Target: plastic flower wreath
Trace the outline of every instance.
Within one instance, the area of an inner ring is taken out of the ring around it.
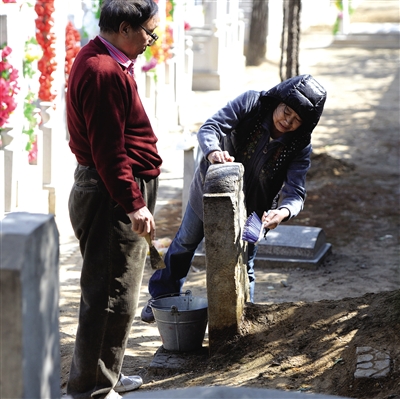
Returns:
[[[18,93],[19,88],[17,80],[19,75],[17,70],[7,61],[7,57],[11,54],[12,50],[9,46],[0,47],[0,128],[4,126],[8,122],[10,114],[16,109],[17,105],[14,96]]]

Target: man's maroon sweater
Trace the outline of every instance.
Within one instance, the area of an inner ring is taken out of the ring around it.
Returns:
[[[149,180],[157,177],[160,173],[161,160],[156,147],[157,140],[138,94],[135,80],[125,69],[111,57],[100,39],[96,37],[81,49],[74,62],[70,74],[67,95],[67,121],[70,138],[69,145],[79,164],[85,166],[94,166],[97,170],[112,198],[128,213],[135,211],[146,205],[134,177]]]

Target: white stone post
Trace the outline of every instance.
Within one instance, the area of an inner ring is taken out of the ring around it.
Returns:
[[[350,29],[350,25],[349,6],[349,0],[342,0],[342,5],[343,9],[341,22],[340,27],[340,34],[345,36],[349,34]]]
[[[1,129],[1,136],[2,144],[0,150],[1,155],[0,160],[1,172],[0,181],[1,203],[1,211],[0,217],[6,212],[10,212],[16,203],[16,180],[14,164],[14,151],[6,148],[13,140],[13,135],[11,134],[12,128],[3,128]]]
[[[193,85],[193,90],[233,90],[235,86],[231,82],[237,82],[243,74],[245,65],[244,48],[244,33],[239,30],[240,21],[239,23],[238,1],[231,1],[223,0],[216,2],[205,2],[203,6],[204,8],[204,26],[191,29],[189,33],[193,39],[193,54],[194,58]]]
[[[174,44],[174,56],[176,64],[176,77],[175,84],[177,112],[177,124],[182,125],[182,114],[188,101],[188,96],[192,90],[191,83],[187,81],[189,76],[186,71],[186,63],[188,55],[185,40],[184,20],[183,5],[176,1],[176,5],[174,9],[174,28],[173,32]]]
[[[3,159],[1,175],[2,184],[4,188],[4,212],[9,212],[16,209],[18,202],[17,194],[18,182],[20,175],[20,166],[23,161],[22,157],[23,153],[22,133],[23,117],[23,91],[19,90],[14,97],[18,107],[9,115],[9,120],[5,126],[0,127],[3,131],[2,136],[3,145],[2,143]],[[17,81],[20,88],[23,84],[22,64],[24,36],[21,34],[18,21],[24,25],[24,21],[19,10],[19,5],[15,3],[0,3],[0,44],[7,44],[12,50],[11,54],[7,57],[8,62],[18,71],[18,79]]]
[[[54,21],[54,31],[56,38],[56,44],[55,59],[57,63],[57,67],[52,76],[54,79],[52,83],[53,87],[57,94],[53,102],[41,101],[40,105],[43,122],[40,127],[43,133],[43,188],[48,191],[48,212],[56,215],[66,211],[64,197],[68,195],[70,184],[66,183],[67,179],[72,179],[73,165],[67,139],[68,135],[65,117],[65,73],[64,69],[65,59],[65,31],[67,20],[66,2],[63,0],[55,0],[54,4],[55,10],[53,15]],[[63,201],[59,202],[62,197]]]
[[[4,160],[4,151],[0,149],[0,218],[4,215],[5,209],[5,186],[4,182],[5,178],[4,165],[5,165]]]

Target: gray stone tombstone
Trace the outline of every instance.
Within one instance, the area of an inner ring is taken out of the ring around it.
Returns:
[[[1,342],[0,361],[0,398],[60,398],[60,351],[59,328],[59,274],[58,270],[59,248],[59,236],[53,215],[21,213],[11,213],[1,220],[0,245],[1,254],[0,273],[0,338]]]
[[[208,297],[208,317],[209,349],[212,354],[218,347],[218,343],[227,339],[239,332],[245,302],[248,296],[248,283],[245,254],[245,245],[241,238],[242,227],[246,218],[246,213],[244,204],[243,181],[244,168],[241,163],[212,164],[208,171],[205,182],[205,190],[203,198],[204,210],[204,226],[205,240],[207,293]]]
[[[316,269],[326,258],[331,252],[332,245],[326,242],[326,236],[323,230],[320,228],[308,226],[280,225],[277,228],[268,232],[265,240],[261,240],[258,247],[255,263],[255,268],[285,268],[298,267],[306,269]]]
[[[290,268],[317,269],[332,252],[332,245],[326,241],[326,236],[323,230],[320,228],[308,226],[284,225],[279,225],[276,229],[268,231],[266,239],[262,239],[259,244],[255,261],[255,265],[256,269],[267,269]],[[200,245],[196,252],[192,265],[202,267],[205,260],[204,245]]]

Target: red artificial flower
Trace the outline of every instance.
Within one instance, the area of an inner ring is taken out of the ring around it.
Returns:
[[[65,46],[66,50],[65,65],[65,77],[66,81],[65,86],[68,87],[68,80],[72,65],[77,55],[81,48],[80,45],[80,34],[76,29],[71,21],[69,21],[66,27],[66,33]]]
[[[55,44],[56,38],[54,32],[52,32],[54,25],[54,19],[52,15],[55,9],[54,6],[54,0],[50,0],[42,1],[38,0],[35,5],[35,10],[38,16],[35,22],[37,30],[36,35],[36,39],[39,45],[42,47],[43,55],[41,59],[38,63],[38,68],[41,73],[39,80],[40,85],[39,92],[39,99],[43,101],[48,101],[50,102],[54,100],[56,96],[56,92],[52,88],[51,82],[55,79],[51,75],[55,70],[57,65],[55,58]]]
[[[11,54],[12,50],[9,46],[5,46],[4,48],[0,50],[0,127],[4,126],[8,122],[10,114],[14,111],[17,105],[14,98],[19,89],[17,81],[18,77],[18,71],[8,62],[6,57]]]

